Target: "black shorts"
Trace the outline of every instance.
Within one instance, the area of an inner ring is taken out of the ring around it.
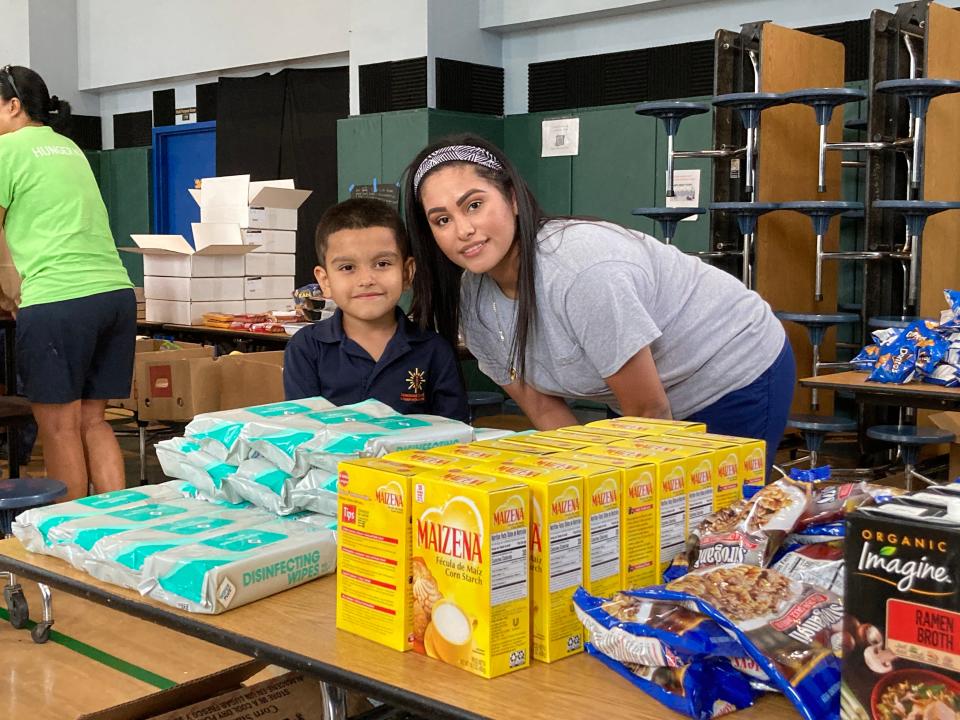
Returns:
[[[18,312],[16,326],[16,362],[26,395],[30,402],[60,404],[83,399],[105,400],[128,397],[131,389],[136,337],[136,301],[133,289],[124,289],[76,299],[28,306]]]

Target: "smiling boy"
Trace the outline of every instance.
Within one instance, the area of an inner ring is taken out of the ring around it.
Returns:
[[[406,232],[397,211],[381,201],[366,199],[351,199],[330,208],[321,218],[316,231],[315,242],[319,264],[314,271],[325,297],[333,299],[338,307],[331,318],[301,329],[290,341],[285,354],[284,385],[287,401],[320,395],[340,406],[374,398],[405,414],[414,413],[433,414],[464,421],[468,419],[467,401],[453,348],[436,333],[417,328],[396,305],[403,291],[410,286],[415,269]]]

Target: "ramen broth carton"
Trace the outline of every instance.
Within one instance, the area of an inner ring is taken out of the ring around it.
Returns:
[[[922,500],[923,494],[895,499],[881,506],[859,509],[848,515],[845,548],[845,618],[841,637],[843,690],[842,717],[846,720],[906,720],[916,718],[935,720],[960,717],[960,516],[955,505]]]
[[[487,473],[527,484],[531,493],[530,558],[530,572],[532,619],[532,650],[534,660],[552,662],[583,651],[584,629],[573,608],[573,593],[584,581],[584,476],[573,469],[553,467],[549,458],[528,456],[528,462],[501,462],[475,466],[474,471]],[[602,472],[616,472],[611,469],[597,467]]]
[[[402,651],[411,649],[412,643],[411,525],[411,479],[424,470],[420,467],[382,459],[365,458],[340,463],[338,476],[338,523],[336,627]]]
[[[467,469],[422,473],[413,480],[413,629],[415,650],[483,677],[492,678],[530,665],[529,537],[530,493],[527,484]]]

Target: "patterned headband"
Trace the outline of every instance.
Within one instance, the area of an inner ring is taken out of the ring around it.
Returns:
[[[457,161],[477,164],[493,170],[502,171],[503,167],[493,154],[480,147],[469,145],[452,145],[440,148],[429,154],[422,162],[414,175],[413,184],[414,195],[418,194],[420,185],[425,175],[436,167],[444,163]]]

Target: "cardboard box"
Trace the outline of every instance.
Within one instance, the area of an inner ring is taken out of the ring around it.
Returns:
[[[264,666],[260,663],[253,662],[154,694],[107,710],[81,716],[80,720],[195,720],[199,718],[217,718],[221,720],[248,720],[267,710],[272,720],[296,720],[300,718],[324,718],[323,692],[318,681],[298,673],[289,673],[249,686],[242,686],[243,675],[249,672],[248,678]],[[252,673],[245,668],[252,666]]]
[[[280,276],[293,277],[296,272],[296,255],[292,254],[266,253],[250,253],[244,258],[245,266],[244,275],[249,277],[256,276]]]
[[[197,350],[186,350],[144,353],[135,364],[138,418],[142,420],[190,421],[199,413],[220,410],[220,368],[212,356],[213,348],[202,348]]]
[[[948,481],[952,482],[960,478],[960,412],[942,412],[938,413],[931,413],[929,416],[930,421],[940,428],[952,432],[956,435],[956,440],[950,444],[949,455]]]
[[[138,408],[137,403],[137,364],[154,353],[161,352],[179,352],[175,350],[163,350],[164,341],[149,338],[136,340],[134,368],[130,396],[126,398],[109,400],[109,405],[122,408],[136,412]],[[211,356],[212,352],[211,348],[204,349],[200,344],[184,342],[176,342],[179,350],[200,351],[197,356]]]
[[[292,304],[292,294],[295,288],[295,280],[293,275],[287,276],[247,276],[243,282],[243,300],[289,298]]]
[[[584,427],[590,428],[609,429],[623,429],[628,431],[639,430],[660,430],[661,434],[665,433],[670,430],[678,430],[690,432],[706,432],[707,428],[704,423],[676,420],[667,420],[652,418],[623,416],[616,418],[600,420],[589,423]]]
[[[284,298],[249,299],[244,301],[244,313],[254,315],[271,313],[274,312],[290,312],[294,310],[295,305],[291,296]]]
[[[167,277],[146,275],[144,279],[144,293],[147,300],[186,301],[208,302],[213,301],[236,301],[244,299],[244,280],[240,277],[203,278],[199,277]]]
[[[296,254],[296,231],[288,230],[275,230],[243,229],[241,232],[244,243],[257,246],[253,253],[283,253]]]
[[[200,206],[202,223],[229,223],[245,229],[264,229],[296,231],[298,226],[298,209],[312,191],[295,189],[293,179],[251,182],[249,174],[201,179],[201,189],[190,193]]]
[[[203,316],[207,313],[213,313],[242,314],[246,312],[245,301],[241,300],[228,301],[224,300],[201,302],[158,300],[151,299],[146,302],[146,321],[155,322],[188,325],[203,325]]]
[[[270,351],[221,356],[215,360],[220,370],[220,392],[219,409],[224,410],[268,404],[284,400],[283,377],[284,351]]]
[[[144,276],[187,277],[242,277],[244,273],[243,255],[252,252],[254,245],[244,245],[239,228],[235,225],[213,224],[208,225],[193,223],[192,228],[194,239],[193,245],[181,235],[130,235],[137,247],[120,248],[121,251],[144,255]]]

